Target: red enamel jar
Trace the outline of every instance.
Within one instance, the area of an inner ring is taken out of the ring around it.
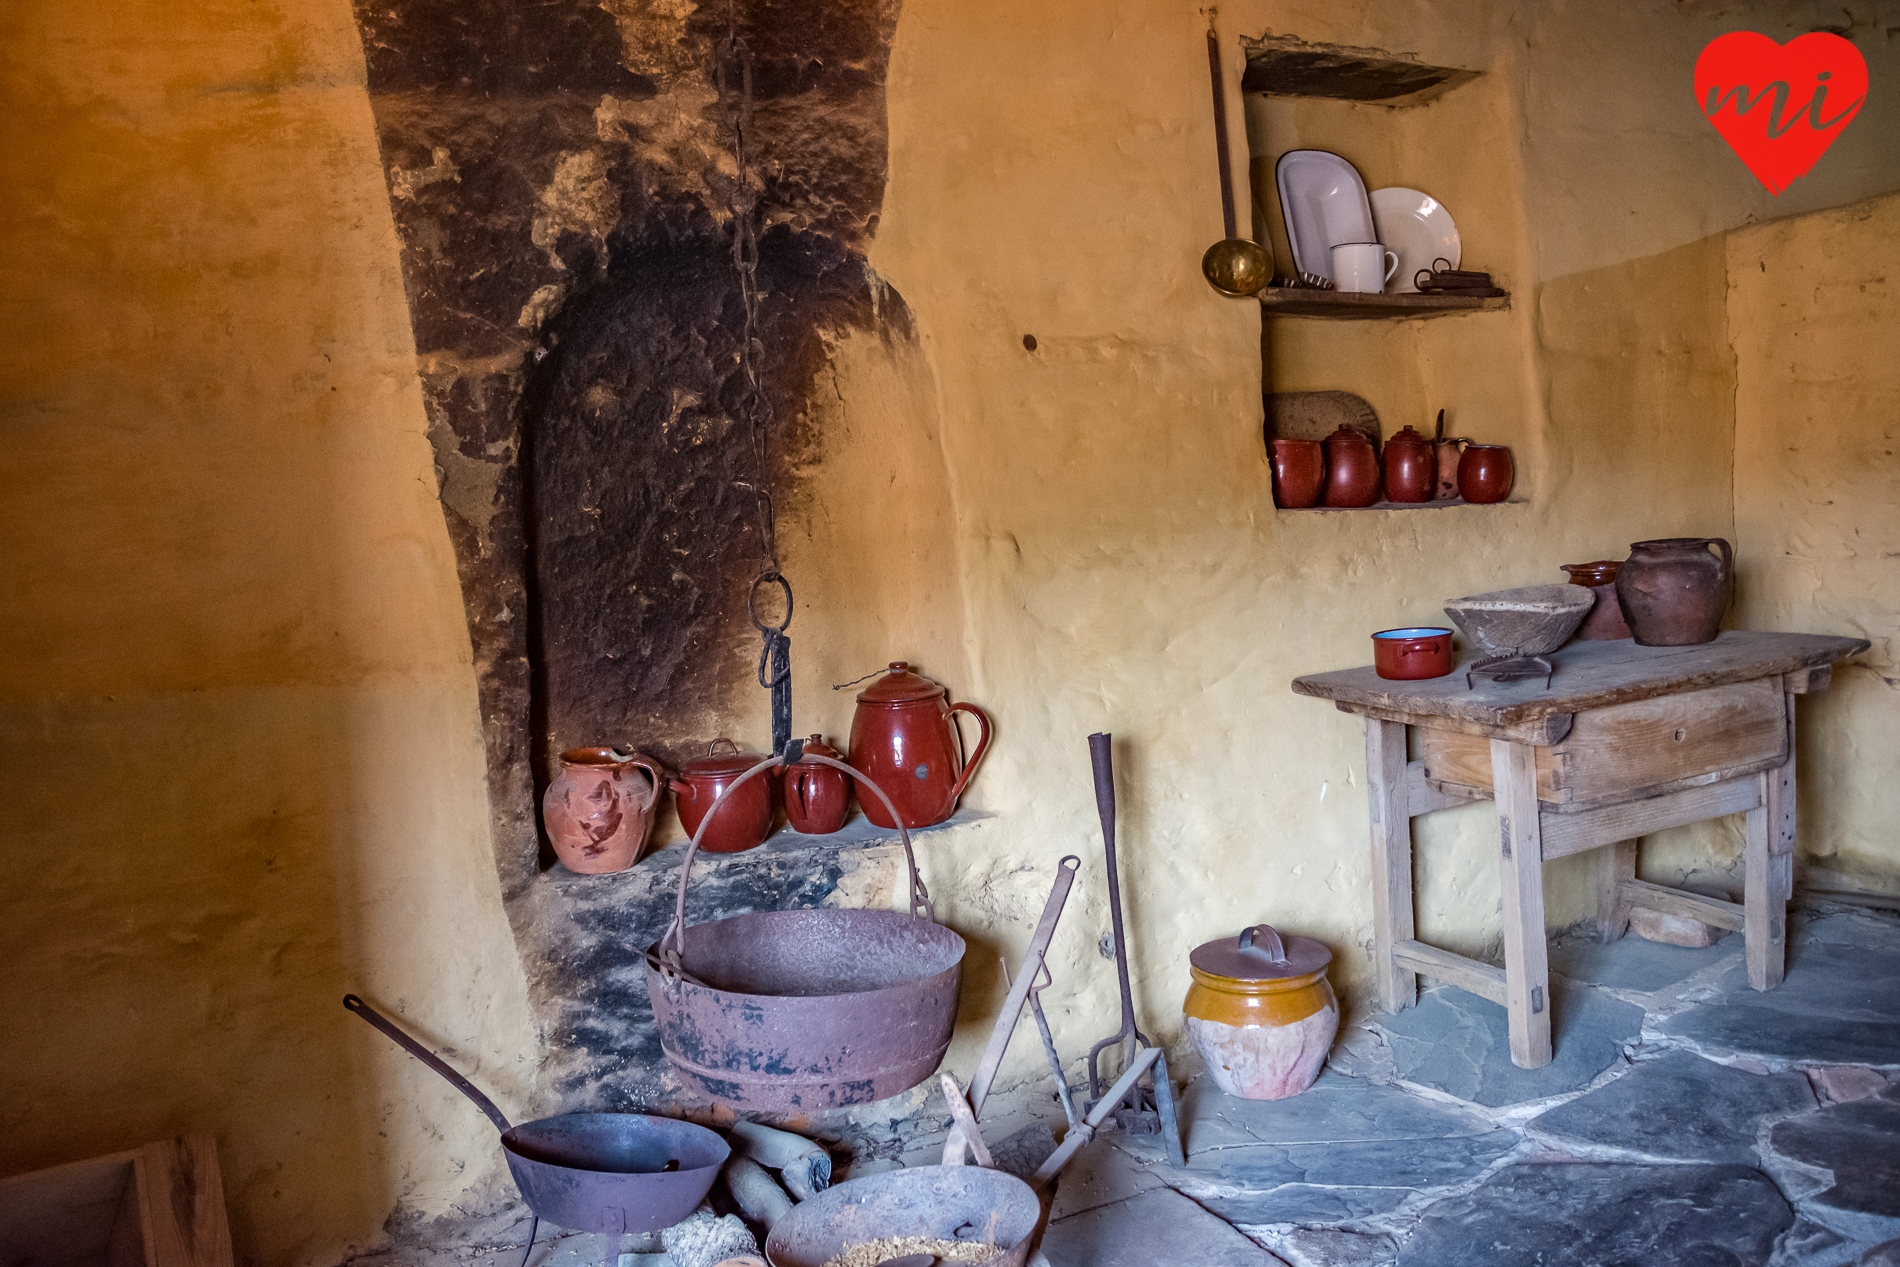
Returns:
[[[709,809],[727,787],[764,758],[763,754],[741,752],[733,741],[722,737],[708,745],[708,755],[684,762],[680,778],[670,781],[682,825],[689,834],[696,834]],[[773,820],[772,779],[763,775],[744,784],[719,809],[700,844],[702,850],[721,853],[742,851],[759,845],[770,833]],[[715,751],[722,743],[731,750],[724,753]]]
[[[836,768],[802,760],[779,770],[783,784],[785,809],[792,830],[805,835],[830,834],[840,829],[846,820],[851,793],[849,776]],[[813,734],[804,744],[803,753],[843,760],[842,754],[823,742],[821,734]]]
[[[1440,627],[1403,627],[1378,632],[1372,635],[1375,671],[1380,678],[1391,680],[1420,680],[1444,676],[1452,672],[1455,662],[1452,652],[1452,630]]]

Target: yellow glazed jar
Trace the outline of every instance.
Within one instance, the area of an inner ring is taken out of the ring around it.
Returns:
[[[1200,946],[1190,957],[1191,985],[1184,1004],[1187,1031],[1214,1082],[1223,1092],[1248,1099],[1280,1099],[1300,1093],[1313,1083],[1337,1033],[1339,1016],[1336,997],[1326,976],[1332,952],[1316,939],[1294,936],[1284,938],[1267,925],[1245,929],[1238,939],[1223,939]]]

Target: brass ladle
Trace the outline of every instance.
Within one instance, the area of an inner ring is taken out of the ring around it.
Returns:
[[[1203,256],[1202,269],[1207,281],[1220,293],[1233,297],[1249,297],[1265,288],[1271,280],[1274,268],[1272,255],[1257,242],[1238,236],[1231,172],[1222,65],[1217,35],[1210,25],[1207,35],[1225,231],[1225,239],[1211,246]]]

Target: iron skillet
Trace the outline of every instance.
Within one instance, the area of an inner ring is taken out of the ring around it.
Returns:
[[[607,1267],[617,1263],[620,1234],[653,1231],[672,1226],[688,1216],[704,1198],[729,1155],[729,1147],[716,1132],[692,1123],[663,1117],[620,1113],[570,1113],[512,1126],[492,1101],[454,1070],[354,994],[348,994],[343,1004],[461,1090],[497,1126],[510,1170],[534,1220],[522,1260],[525,1264],[541,1219],[569,1229],[608,1234]]]

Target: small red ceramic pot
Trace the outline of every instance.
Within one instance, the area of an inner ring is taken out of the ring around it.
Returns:
[[[1487,504],[1503,502],[1511,490],[1514,480],[1514,465],[1510,448],[1503,446],[1473,444],[1466,447],[1459,461],[1458,484],[1460,495],[1469,504]]]
[[[807,835],[829,834],[841,829],[847,817],[851,793],[850,777],[838,769],[811,761],[802,760],[780,770],[788,822],[794,832]],[[821,734],[813,734],[804,742],[803,753],[842,761],[842,754],[823,742]]]
[[[1275,505],[1280,508],[1310,508],[1318,503],[1325,481],[1326,468],[1322,445],[1319,441],[1277,438],[1270,441],[1272,488]]]
[[[708,755],[684,762],[680,778],[670,781],[682,825],[689,834],[696,834],[713,803],[746,771],[764,759],[763,754],[743,752],[730,739],[721,738],[708,745]],[[742,851],[759,845],[770,834],[774,815],[772,782],[769,771],[739,787],[720,807],[699,846],[703,851],[721,853]],[[721,743],[731,749],[728,753],[715,752]]]
[[[1403,627],[1378,632],[1373,635],[1375,671],[1380,678],[1391,680],[1419,680],[1445,676],[1453,671],[1452,630],[1440,627]]]

